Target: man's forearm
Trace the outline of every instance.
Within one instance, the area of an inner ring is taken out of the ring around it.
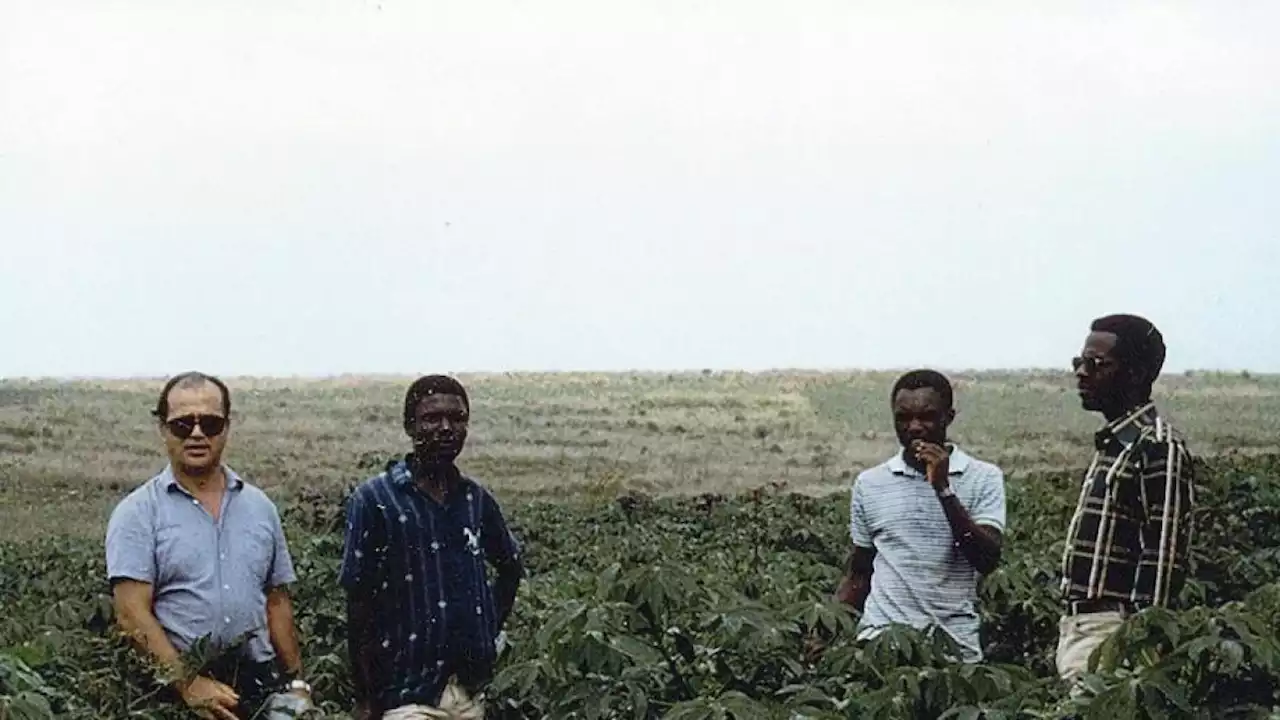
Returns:
[[[954,538],[962,555],[982,574],[990,573],[998,566],[1001,556],[1001,542],[997,535],[991,530],[975,523],[956,496],[940,497],[940,499]]]
[[[870,593],[871,579],[870,574],[856,572],[845,576],[836,592],[836,599],[854,608],[860,613],[864,611],[866,601]]]
[[[1189,570],[1189,560],[1192,500],[1194,496],[1192,467],[1175,445],[1160,449],[1160,458],[1143,474],[1142,499],[1146,505],[1146,519],[1140,535],[1143,547],[1143,556],[1137,571],[1138,588],[1139,593],[1150,592],[1152,605],[1165,608],[1179,593]]]
[[[1140,537],[1142,544],[1141,560],[1135,573],[1135,583],[1138,594],[1151,596],[1150,605],[1166,608],[1179,595],[1189,573],[1189,535],[1185,532],[1187,517],[1183,515],[1167,525],[1162,522],[1144,525]]]
[[[360,702],[366,702],[370,700],[372,672],[371,651],[371,629],[369,625],[371,618],[371,609],[366,602],[349,598],[347,603],[348,643],[348,653],[355,699]]]
[[[524,574],[522,565],[512,562],[498,568],[494,589],[496,609],[498,618],[498,629],[502,631],[513,609],[517,595],[519,585]]]
[[[267,624],[271,642],[286,673],[292,676],[299,676],[302,671],[302,660],[291,599],[285,591],[278,589],[269,593],[267,605]]]
[[[870,593],[872,576],[876,553],[874,548],[855,545],[846,562],[845,575],[835,593],[836,599],[854,608],[860,613],[864,611],[866,601]]]
[[[181,686],[185,679],[185,669],[181,661],[181,655],[169,639],[156,617],[149,611],[123,611],[119,616],[119,627],[136,647],[161,667],[168,680]]]

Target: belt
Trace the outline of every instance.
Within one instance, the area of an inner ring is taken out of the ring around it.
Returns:
[[[1067,614],[1071,616],[1083,614],[1106,612],[1118,612],[1126,616],[1133,613],[1137,610],[1132,603],[1125,601],[1105,599],[1070,601],[1066,604]]]

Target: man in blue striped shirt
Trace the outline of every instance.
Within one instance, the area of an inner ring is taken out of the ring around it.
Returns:
[[[512,610],[523,571],[517,544],[494,497],[454,465],[466,441],[470,409],[466,391],[459,382],[445,375],[428,375],[413,382],[405,397],[404,428],[413,443],[413,451],[358,487],[349,498],[341,584],[347,589],[349,646],[357,704],[356,717],[395,720],[444,717],[483,719],[483,705],[478,693],[492,677],[497,654],[496,640]],[[486,560],[497,572],[493,588],[486,579]]]
[[[973,457],[948,440],[948,430],[955,418],[954,393],[949,379],[934,370],[920,369],[899,377],[890,394],[895,428],[902,449],[886,461],[859,474],[851,493],[851,538],[854,545],[846,575],[837,591],[837,597],[861,612],[858,639],[870,639],[892,625],[907,625],[923,630],[937,625],[956,642],[966,663],[983,660],[977,590],[980,577],[993,571],[1000,563],[1006,518],[1004,475],[1000,467]]]

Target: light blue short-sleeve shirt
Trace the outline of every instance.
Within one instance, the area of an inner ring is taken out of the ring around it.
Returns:
[[[259,489],[244,482],[234,471],[226,467],[227,487],[217,522],[175,478],[170,467],[127,495],[111,513],[105,541],[108,580],[131,579],[153,585],[155,616],[176,648],[185,652],[199,637],[208,636],[215,647],[224,647],[243,634],[253,660],[269,660],[275,656],[266,625],[266,596],[269,589],[297,581],[276,505]]]
[[[939,498],[923,474],[907,465],[901,452],[885,462],[858,475],[851,493],[851,538],[855,545],[876,549],[869,595],[859,627],[859,638],[870,638],[890,624],[903,624],[922,629],[930,625],[940,626],[964,648],[964,661],[981,661],[980,618],[976,608],[979,574],[957,547]],[[950,483],[958,498],[975,522],[1004,532],[1006,519],[1004,476],[999,466],[973,458],[956,446],[949,457]]]

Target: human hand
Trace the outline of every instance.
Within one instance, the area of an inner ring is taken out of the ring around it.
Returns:
[[[943,446],[921,440],[912,443],[912,448],[918,460],[926,465],[926,477],[935,490],[940,492],[949,487],[949,452]]]
[[[353,709],[352,713],[354,720],[373,720],[374,714],[371,704],[368,702],[358,702]]]
[[[180,692],[183,702],[199,716],[212,720],[238,720],[234,711],[239,702],[239,696],[231,687],[209,677],[198,676],[181,687]]]

